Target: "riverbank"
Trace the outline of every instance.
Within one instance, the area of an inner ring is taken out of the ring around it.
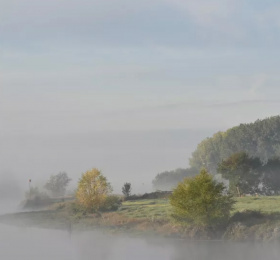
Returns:
[[[196,240],[203,240],[220,239],[237,241],[252,240],[263,241],[280,240],[280,197],[250,197],[238,198],[229,223],[225,226],[213,229],[209,228],[183,227],[172,222],[170,218],[170,206],[167,199],[150,199],[124,202],[118,211],[102,213],[103,214],[87,214],[81,210],[77,206],[74,201],[55,203],[44,210],[39,211],[25,212],[4,215],[0,216],[0,222],[12,225],[37,227],[59,229],[64,229],[70,232],[77,230],[85,230],[101,228],[113,232],[128,232],[137,235],[147,234],[159,236],[172,237]]]

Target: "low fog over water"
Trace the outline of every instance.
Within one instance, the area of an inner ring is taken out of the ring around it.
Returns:
[[[0,242],[1,246],[0,255],[0,259],[7,260],[83,260],[128,260],[132,259],[137,260],[149,259],[156,260],[261,260],[265,259],[270,260],[274,260],[279,259],[280,249],[277,244],[245,243],[238,243],[213,241],[203,242],[190,242],[182,240],[172,239],[144,238],[138,238],[125,236],[117,234],[108,234],[95,231],[72,234],[71,239],[67,232],[59,230],[50,230],[31,228],[22,228],[0,225]]]

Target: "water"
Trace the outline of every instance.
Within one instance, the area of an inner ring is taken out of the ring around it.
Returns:
[[[95,231],[72,234],[71,239],[67,232],[59,230],[51,230],[32,228],[21,228],[3,225],[0,225],[0,259],[7,260],[79,260],[149,260],[215,260],[273,260],[279,259],[280,249],[277,243],[248,243],[216,242],[188,242],[183,240],[154,238],[137,238],[116,234],[114,235]]]

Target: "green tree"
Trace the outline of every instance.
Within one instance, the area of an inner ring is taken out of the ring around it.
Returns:
[[[65,194],[66,188],[69,183],[71,180],[68,176],[66,172],[61,172],[59,173],[51,176],[47,183],[46,183],[44,187],[51,192],[53,196],[64,196]]]
[[[194,225],[200,227],[206,227],[218,225],[226,222],[230,215],[230,211],[233,207],[234,201],[231,196],[225,194],[225,187],[223,183],[219,183],[214,180],[212,175],[211,175],[203,168],[198,176],[186,178],[175,188],[170,198],[170,203],[172,207],[172,216],[175,221],[187,225]]]
[[[280,115],[262,120],[258,120],[254,123],[244,124],[231,128],[224,132],[219,132],[215,134],[210,138],[206,138],[200,143],[198,145],[195,151],[193,152],[189,162],[191,167],[199,169],[203,166],[213,174],[215,174],[218,165],[221,161],[226,159],[235,153],[242,151],[246,152],[250,157],[258,157],[262,162],[266,162],[269,159],[280,156]]]
[[[77,200],[87,211],[92,212],[98,212],[102,206],[106,201],[107,198],[109,194],[112,190],[110,183],[107,180],[98,169],[94,168],[84,173],[79,181],[77,190],[76,195]]]
[[[130,196],[131,194],[131,183],[125,183],[122,188],[122,192],[126,198]]]
[[[278,158],[273,158],[269,160],[268,160],[266,164],[262,167],[262,180],[261,184],[262,188],[262,193],[266,195],[279,195],[280,193],[280,159]]]
[[[239,196],[243,194],[255,194],[256,192],[260,192],[260,184],[262,176],[262,163],[260,159],[256,157],[250,157],[247,153],[243,152],[239,152],[232,155],[227,159],[221,162],[218,167],[217,172],[221,174],[223,178],[229,180],[229,190],[231,194]]]

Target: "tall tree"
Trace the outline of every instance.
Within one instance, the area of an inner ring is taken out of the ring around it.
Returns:
[[[249,124],[241,124],[238,126],[231,128],[224,132],[219,132],[215,134],[210,138],[207,138],[201,142],[193,153],[190,159],[190,166],[200,169],[202,167],[207,168],[212,174],[216,173],[217,166],[221,161],[226,159],[233,154],[242,151],[253,157],[259,157],[264,164],[269,158],[280,157],[280,116],[276,116],[257,121]]]
[[[261,181],[262,173],[262,163],[260,159],[255,157],[250,157],[246,152],[239,152],[241,153],[236,153],[231,156],[227,159],[221,162],[218,167],[217,172],[221,174],[223,178],[229,180],[229,190],[232,194],[236,195],[247,194],[253,194],[260,191],[259,185]]]
[[[280,193],[280,159],[278,158],[273,158],[269,160],[268,161],[263,167],[262,172],[263,175],[262,180],[261,186],[262,184],[262,192],[266,195],[279,195]]]

